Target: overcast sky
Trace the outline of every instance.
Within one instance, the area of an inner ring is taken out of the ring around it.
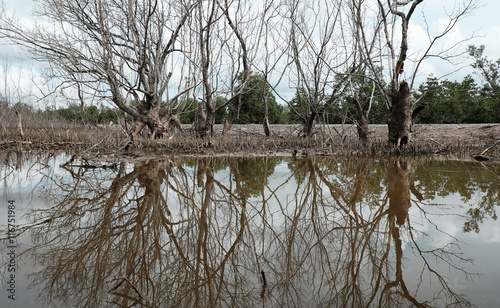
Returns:
[[[471,44],[486,46],[485,54],[491,59],[496,60],[500,58],[500,18],[497,16],[500,11],[500,0],[478,0],[483,4],[473,14],[460,21],[453,33],[446,38],[449,42],[469,37],[476,33],[477,37],[463,44],[463,51]],[[35,74],[29,79],[36,79],[36,69],[33,69],[33,65],[28,65],[26,61],[19,61],[19,56],[24,54],[17,47],[10,45],[5,45],[5,41],[0,40],[0,57],[0,90],[4,90],[5,59],[9,59],[9,64],[8,73],[12,80],[19,80],[18,84],[22,84],[26,83],[26,87],[34,88],[29,86],[27,81],[22,81],[20,75]],[[447,17],[442,13],[443,9],[450,10],[452,9],[456,0],[426,0],[418,7],[426,13],[429,23],[438,22],[440,18]],[[439,77],[455,71],[457,67],[452,66],[442,61],[427,61],[421,68],[419,75],[421,81],[430,74]],[[33,5],[33,0],[1,0],[8,9],[15,12],[16,16],[20,17],[29,18]],[[424,23],[422,19],[414,19],[415,25],[411,25],[410,30],[415,37],[410,40],[410,51],[420,45],[424,48],[426,40]],[[450,80],[460,80],[467,74],[472,73],[472,69],[466,66],[472,62],[472,59],[467,59],[463,66],[467,67],[457,73],[445,77]]]

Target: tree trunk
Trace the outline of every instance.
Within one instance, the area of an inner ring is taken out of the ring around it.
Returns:
[[[266,137],[269,137],[271,134],[270,125],[267,117],[265,117],[264,120],[263,126],[264,132]]]
[[[131,139],[132,142],[134,142],[137,140],[137,136],[139,135],[142,130],[146,125],[144,122],[137,121],[132,124],[132,127],[129,133],[129,135]]]
[[[391,115],[388,121],[388,138],[390,143],[399,147],[410,142],[411,138],[412,116],[412,99],[408,84],[404,81],[402,81],[399,86],[398,90],[393,92],[391,96],[392,103],[391,110]]]
[[[15,113],[17,117],[18,122],[17,125],[18,131],[21,138],[22,139],[24,139],[24,135],[22,125],[22,114],[17,111],[15,111]]]
[[[167,131],[170,133],[168,134],[173,133],[176,127],[180,132],[184,132],[180,119],[180,115],[178,114],[176,115],[171,115],[169,120],[168,122]]]
[[[368,127],[368,122],[363,112],[363,109],[361,103],[360,104],[358,93],[356,92],[354,96],[354,102],[357,110],[356,115],[357,127],[358,137],[362,144],[365,145],[368,143],[368,136],[369,132]]]
[[[304,124],[304,137],[305,137],[309,138],[313,136],[315,128],[315,125],[317,113],[313,112],[306,118],[306,122]]]
[[[196,136],[202,138],[208,136],[213,133],[213,126],[215,119],[215,114],[216,110],[213,101],[210,96],[206,96],[206,104],[200,103],[198,106],[198,112],[197,110],[194,126],[196,132]]]
[[[207,109],[205,125],[205,131],[204,136],[213,135],[213,127],[215,120],[215,114],[216,110],[212,99],[208,99],[207,101],[206,108]]]
[[[168,124],[164,125],[165,118],[166,118],[164,113],[161,109],[161,103],[153,98],[141,102],[137,109],[140,115],[134,116],[135,121],[132,126],[129,132],[130,137],[132,142],[136,142],[136,138],[147,125],[149,132],[149,137],[151,140],[158,139],[164,136],[167,132],[168,128]]]
[[[234,106],[233,103],[229,103],[229,113],[228,115],[224,120],[223,135],[228,136],[231,134],[232,125],[233,125],[236,120],[239,116],[239,113],[241,105],[241,96],[238,97],[238,102],[237,106]]]
[[[151,108],[151,109],[147,111],[146,116],[147,116],[147,120],[146,125],[148,126],[150,135],[149,134],[150,140],[152,140],[161,138],[166,131],[164,126],[161,120],[160,113],[160,106],[159,102],[153,102],[148,104]]]
[[[231,131],[233,123],[233,119],[231,118],[226,118],[224,121],[223,131],[223,135],[225,136],[229,136],[231,133]]]
[[[195,118],[194,127],[196,132],[196,136],[199,137],[205,137],[207,133],[206,132],[206,125],[207,119],[204,106],[203,103],[199,103]]]
[[[266,137],[269,137],[271,134],[269,120],[268,100],[267,95],[266,94],[264,97],[264,115],[263,126],[264,132]]]

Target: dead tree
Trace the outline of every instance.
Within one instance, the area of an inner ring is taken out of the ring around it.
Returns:
[[[264,46],[255,50],[258,55],[254,65],[261,72],[263,81],[268,85],[260,88],[261,92],[261,98],[264,105],[264,117],[262,123],[265,136],[271,136],[271,130],[269,120],[269,100],[274,91],[278,95],[274,89],[281,83],[286,72],[286,67],[278,71],[278,66],[285,56],[287,45],[283,43],[283,37],[280,33],[280,28],[279,26],[280,20],[277,13],[279,9],[280,5],[279,1],[271,0],[266,0],[263,4],[262,14],[259,16],[260,20],[259,25],[259,32],[257,38],[257,46]]]
[[[437,49],[436,42],[448,34],[460,19],[472,11],[476,6],[476,0],[466,0],[461,4],[457,4],[452,12],[448,14],[449,21],[443,28],[432,31],[438,34],[433,36],[430,29],[426,29],[429,35],[429,44],[419,53],[414,57],[412,62],[408,61],[408,53],[411,41],[409,34],[410,21],[415,14],[418,6],[423,3],[423,0],[410,0],[406,1],[390,0],[377,0],[381,27],[381,31],[378,35],[382,38],[380,57],[370,57],[368,52],[371,42],[368,38],[368,31],[364,29],[361,37],[363,42],[366,62],[372,74],[375,75],[390,112],[390,117],[388,121],[388,142],[399,147],[411,141],[412,125],[417,113],[421,111],[425,106],[423,102],[419,104],[412,98],[412,91],[417,72],[424,60],[433,57],[439,58],[451,62],[457,55],[455,51],[461,42],[456,42],[451,46],[447,46]],[[380,70],[380,62],[390,63],[389,71]],[[388,87],[384,87],[383,78],[385,73],[391,78]],[[380,59],[379,63],[372,59]],[[399,48],[395,45],[399,43]]]
[[[191,31],[195,34],[193,40],[197,49],[191,53],[194,57],[192,60],[197,66],[201,81],[203,107],[197,110],[203,114],[198,115],[195,127],[198,136],[206,136],[213,133],[213,127],[216,112],[224,108],[235,101],[239,101],[249,76],[251,62],[249,58],[248,47],[249,32],[253,29],[244,18],[251,20],[253,18],[249,9],[252,4],[248,1],[217,1],[213,0],[207,1],[198,0],[197,9],[193,19]],[[217,105],[215,97],[222,94],[226,94],[227,99],[224,103]],[[234,120],[231,116],[225,124],[224,131],[229,131]],[[235,93],[234,85],[237,77],[241,76],[241,85]],[[246,23],[246,27],[241,26]]]
[[[177,96],[193,88],[193,84],[186,82],[182,74],[172,76],[175,66],[170,64],[175,57],[182,57],[182,47],[178,42],[179,36],[194,7],[190,1],[176,2],[162,2],[158,0],[142,1],[87,1],[40,0],[36,14],[42,18],[44,22],[52,22],[52,26],[48,27],[41,25],[36,18],[32,27],[24,25],[4,11],[0,12],[0,34],[28,50],[36,60],[47,62],[51,70],[50,74],[61,81],[61,87],[74,86],[83,102],[88,95],[110,102],[134,119],[135,124],[130,133],[132,139],[147,125],[153,137],[155,129],[164,125],[165,106],[176,100],[168,98],[168,89],[176,84],[182,85]]]
[[[315,126],[318,119],[322,117],[326,110],[345,94],[351,81],[351,74],[356,73],[360,67],[360,63],[355,55],[358,44],[354,44],[352,49],[342,45],[352,33],[343,9],[343,1],[334,1],[318,0],[305,2],[297,0],[293,0],[286,5],[285,22],[290,34],[287,38],[289,63],[293,63],[289,76],[292,84],[296,89],[302,103],[301,108],[297,108],[289,104],[290,109],[303,123],[303,136],[312,137],[315,132]]]

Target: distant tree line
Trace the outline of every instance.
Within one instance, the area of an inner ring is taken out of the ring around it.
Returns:
[[[418,115],[418,122],[423,123],[500,123],[500,59],[493,61],[484,56],[484,46],[468,46],[469,55],[474,59],[473,67],[484,83],[479,86],[470,74],[464,78],[461,82],[456,81],[440,80],[432,76],[427,78],[426,82],[421,84],[418,89],[416,96],[425,94],[424,98],[427,103],[426,108]]]

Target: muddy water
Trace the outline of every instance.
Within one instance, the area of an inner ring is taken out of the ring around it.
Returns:
[[[65,155],[22,156],[14,153],[2,157],[0,186],[2,242],[0,248],[2,286],[0,307],[211,307],[346,307],[364,307],[459,306],[500,307],[500,262],[500,227],[495,219],[500,197],[500,165],[468,162],[395,159],[382,161],[364,160],[259,158],[255,159],[166,159],[143,162],[110,164],[75,162],[73,166],[60,167],[69,158]]]

